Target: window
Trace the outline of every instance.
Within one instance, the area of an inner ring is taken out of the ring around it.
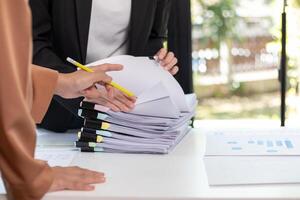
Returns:
[[[193,44],[193,54],[192,52],[193,63],[194,89],[200,99],[196,119],[280,119],[280,88],[278,80],[278,68],[280,64],[281,38],[281,19],[282,5],[283,1],[269,0],[192,0]],[[300,0],[295,0],[290,2],[287,12],[288,28],[288,37],[287,52],[289,57],[287,67],[288,65],[287,118],[292,119],[298,118],[300,114],[299,83],[300,45],[300,31],[298,30],[300,26]]]

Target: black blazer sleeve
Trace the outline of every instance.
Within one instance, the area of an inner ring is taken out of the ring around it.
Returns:
[[[146,50],[145,54],[151,56],[157,53],[158,50],[163,47],[163,43],[167,40],[168,35],[168,31],[167,31],[170,13],[172,0],[157,0],[157,3],[155,11],[155,15],[154,15],[152,28],[146,48]]]
[[[56,70],[63,73],[67,73],[72,72],[76,70],[76,68],[68,64],[61,58],[56,54],[54,47],[52,43],[52,17],[50,13],[51,5],[50,7],[51,1],[47,0],[29,0],[33,16],[32,20],[33,36],[33,63],[42,66]]]
[[[31,8],[32,12],[33,42],[33,64],[46,67],[51,69],[56,70],[62,73],[66,73],[75,72],[76,68],[66,63],[63,58],[61,58],[56,54],[54,46],[52,42],[52,18],[50,8],[51,10],[51,1],[47,0],[31,0],[29,1]],[[55,95],[54,100],[59,102],[63,106],[74,114],[77,115],[78,106],[82,98],[72,99],[64,99]]]
[[[178,64],[180,68],[179,72],[175,76],[178,81],[186,93],[193,93],[192,64],[192,38],[191,31],[192,33],[191,12],[191,8],[190,1],[186,0],[172,0],[172,7],[171,9],[168,30],[168,47],[170,51],[173,51],[178,59]]]

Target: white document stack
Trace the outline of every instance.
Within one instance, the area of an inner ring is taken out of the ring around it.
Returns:
[[[90,64],[89,66],[93,66],[105,63],[122,64],[125,68],[120,72],[108,72],[115,82],[121,85],[134,93],[137,97],[137,101],[134,110],[128,113],[122,112],[115,112],[106,107],[83,101],[78,112],[85,120],[84,126],[78,135],[79,139],[76,144],[82,151],[97,152],[113,152],[136,153],[167,153],[174,148],[177,143],[186,135],[190,128],[190,122],[194,115],[197,104],[197,100],[195,94],[185,95],[181,87],[172,75],[161,67],[157,62],[146,57],[121,56],[117,56]]]

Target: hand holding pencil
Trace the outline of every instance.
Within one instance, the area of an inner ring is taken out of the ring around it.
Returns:
[[[128,96],[131,97],[135,96],[134,94],[125,88],[116,83],[112,81],[108,82],[110,83],[106,83],[108,84],[115,88],[119,90]],[[93,69],[90,68],[76,61],[69,57],[66,60],[77,67],[85,71],[90,72],[94,72]]]
[[[125,94],[117,89],[111,86],[112,78],[105,73],[108,71],[119,71],[123,69],[122,65],[110,64],[104,64],[99,66],[93,67],[93,73],[88,72],[84,70],[79,70],[75,72],[66,74],[59,74],[58,84],[57,85],[56,94],[61,96],[65,98],[75,98],[83,96],[89,101],[108,107],[115,111],[123,111],[127,112],[133,109],[136,98],[133,96],[130,97]],[[98,84],[103,85],[103,88],[96,89],[95,85]]]

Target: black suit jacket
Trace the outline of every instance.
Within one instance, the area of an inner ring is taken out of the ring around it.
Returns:
[[[33,63],[42,66],[56,70],[63,73],[75,72],[76,68],[65,61],[66,57],[71,57],[85,64],[89,31],[89,27],[92,3],[92,0],[29,0],[33,17]],[[167,39],[167,30],[169,14],[172,0],[132,0],[132,5],[130,26],[129,35],[129,45],[128,54],[135,56],[152,56],[163,46],[163,42]],[[79,104],[82,98],[68,100],[55,96],[52,101],[48,111],[41,125],[42,127],[56,131],[64,131],[70,128],[77,128],[81,126],[82,122],[76,115]]]

